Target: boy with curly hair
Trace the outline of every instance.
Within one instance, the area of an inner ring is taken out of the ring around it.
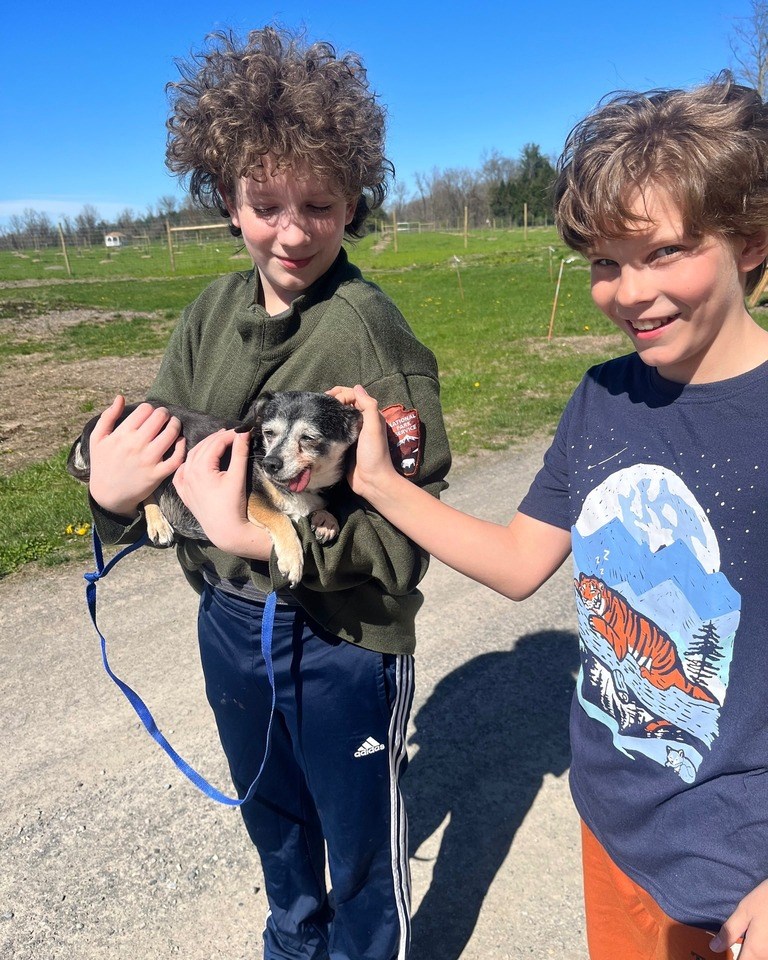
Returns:
[[[413,692],[414,618],[422,600],[418,588],[428,557],[342,483],[334,490],[329,508],[341,523],[334,542],[320,545],[305,519],[298,524],[305,552],[304,579],[293,589],[281,578],[268,534],[246,520],[244,490],[248,443],[246,434],[218,433],[194,447],[186,459],[177,420],[144,404],[117,426],[124,399],[117,397],[92,434],[90,493],[98,530],[106,543],[136,539],[144,525],[138,506],[159,480],[178,468],[174,483],[211,542],[180,541],[176,552],[185,574],[200,593],[198,632],[206,689],[237,790],[242,797],[259,770],[271,714],[271,690],[259,644],[265,597],[274,587],[280,591],[272,641],[276,701],[269,756],[254,797],[240,809],[263,866],[269,912],[263,937],[266,960],[404,960],[409,946],[409,870],[401,780],[407,764],[406,729]],[[215,280],[185,311],[170,340],[150,398],[239,419],[261,390],[326,390],[339,381],[363,382],[383,406],[401,411],[422,425],[416,482],[432,496],[444,489],[450,457],[440,406],[436,364],[389,298],[349,263],[341,241],[360,235],[368,210],[381,204],[392,168],[384,153],[384,115],[357,55],[338,56],[328,43],[309,44],[285,31],[270,27],[250,33],[244,43],[227,34],[212,35],[206,51],[181,67],[181,79],[172,84],[167,161],[171,171],[188,178],[193,199],[226,215],[253,259],[254,268]],[[224,471],[220,460],[229,450],[232,464]],[[326,849],[332,892],[326,891]]]
[[[565,242],[588,258],[594,303],[628,336],[634,352],[590,369],[565,409],[544,464],[508,526],[484,522],[433,500],[392,473],[375,401],[360,387],[332,391],[362,409],[365,420],[351,482],[354,489],[417,543],[447,564],[516,601],[530,596],[572,555],[582,663],[571,714],[571,791],[581,817],[587,933],[592,960],[715,960],[742,939],[741,960],[768,958],[768,729],[764,699],[768,626],[768,478],[762,453],[768,446],[768,333],[749,313],[744,301],[765,270],[768,247],[768,108],[757,93],[724,73],[700,88],[614,95],[573,129],[559,163],[555,192],[556,221]]]

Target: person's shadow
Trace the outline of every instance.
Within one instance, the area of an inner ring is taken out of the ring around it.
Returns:
[[[563,631],[542,632],[522,636],[510,652],[493,652],[476,657],[442,679],[414,719],[416,731],[410,742],[420,746],[403,782],[409,821],[409,841],[411,856],[436,831],[449,812],[450,821],[444,833],[429,888],[412,920],[412,960],[457,960],[472,935],[486,893],[506,857],[517,830],[534,801],[546,772],[561,776],[570,765],[568,716],[579,663],[577,635]]]

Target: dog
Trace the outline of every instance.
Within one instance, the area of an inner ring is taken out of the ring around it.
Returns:
[[[207,436],[223,428],[251,432],[247,484],[247,513],[249,521],[268,530],[274,545],[279,569],[293,588],[302,578],[304,562],[302,546],[292,521],[307,516],[318,542],[328,543],[338,535],[339,523],[326,509],[325,493],[341,479],[345,470],[347,452],[359,435],[362,419],[358,411],[325,394],[303,391],[262,392],[252,404],[243,421],[221,419],[201,412],[171,405],[161,405],[180,420],[188,450]],[[171,546],[179,536],[197,540],[206,540],[202,528],[178,495],[170,476],[164,480],[143,504],[149,539],[157,547]],[[98,415],[89,421],[71,447],[66,470],[77,479],[88,484],[90,473],[89,438],[98,419]],[[118,422],[125,419],[139,404],[129,404]],[[222,460],[222,468],[227,467],[228,456]],[[162,404],[149,401],[156,408]]]

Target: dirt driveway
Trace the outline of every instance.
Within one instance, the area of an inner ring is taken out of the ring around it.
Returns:
[[[110,357],[62,362],[44,351],[14,356],[0,363],[0,476],[6,476],[29,464],[46,458],[73,441],[90,415],[106,407],[119,391],[133,400],[145,396],[159,366],[161,353],[139,357]],[[106,322],[115,317],[113,313],[91,310],[71,310],[35,316],[0,317],[0,334],[22,344],[33,343],[39,347],[54,339],[63,328],[85,322]],[[120,315],[123,319],[131,315],[124,311]]]

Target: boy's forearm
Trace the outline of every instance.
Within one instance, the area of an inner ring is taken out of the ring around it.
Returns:
[[[434,557],[461,573],[514,600],[521,600],[529,596],[557,570],[569,553],[571,540],[568,532],[518,514],[507,527],[466,514],[442,502],[393,471],[386,471],[370,482],[362,494],[385,518]]]

